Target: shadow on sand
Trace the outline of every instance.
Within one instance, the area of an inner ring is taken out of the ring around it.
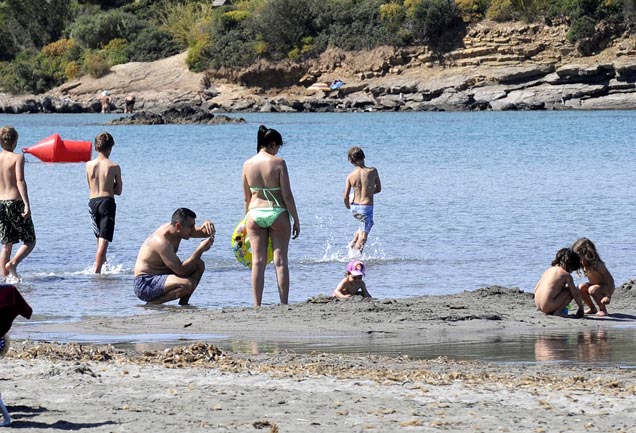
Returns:
[[[50,411],[43,407],[32,407],[21,405],[10,405],[6,407],[11,415],[12,421],[10,428],[15,429],[50,429],[66,431],[74,431],[108,425],[116,425],[117,423],[113,421],[106,421],[98,423],[76,423],[64,420],[59,420],[52,423],[41,422],[30,420],[40,414],[50,413]]]

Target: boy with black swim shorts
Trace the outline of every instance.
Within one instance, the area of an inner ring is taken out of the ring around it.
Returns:
[[[17,273],[17,265],[30,254],[34,247],[36,242],[35,232],[31,216],[30,206],[26,182],[24,176],[24,155],[13,153],[17,145],[18,135],[17,131],[11,126],[6,126],[0,129],[0,144],[3,150],[0,154],[0,240],[2,244],[0,255],[0,271],[3,278],[9,276],[16,280],[20,278]],[[18,243],[21,239],[23,244],[18,250],[13,258],[11,258],[13,244]]]
[[[94,147],[98,154],[96,158],[86,163],[87,179],[90,191],[90,197],[88,205],[90,215],[92,220],[93,230],[97,240],[97,250],[95,260],[95,273],[100,274],[105,261],[109,242],[112,242],[115,224],[116,208],[114,195],[121,195],[123,186],[120,166],[109,159],[110,154],[115,143],[113,138],[107,131],[96,135]]]

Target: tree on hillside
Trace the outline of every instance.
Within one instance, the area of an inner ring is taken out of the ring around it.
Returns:
[[[424,0],[415,4],[410,14],[410,18],[412,29],[412,33],[416,41],[422,43],[436,43],[442,35],[462,23],[461,12],[454,0]]]
[[[75,39],[82,47],[94,49],[101,48],[109,43],[112,39],[119,38],[125,39],[129,41],[134,39],[137,34],[145,26],[135,16],[118,9],[93,15],[85,15],[78,18],[70,28],[71,37]]]
[[[288,52],[302,42],[303,37],[316,35],[313,21],[314,17],[313,11],[315,2],[311,0],[269,0],[259,14],[255,15],[253,22],[255,32],[271,49],[270,53],[274,59],[286,58]]]
[[[11,39],[7,48],[13,48],[19,50],[31,48],[38,49],[49,43],[57,40],[63,36],[63,31],[73,18],[72,2],[65,0],[0,0],[0,21],[3,25],[3,33],[0,34]],[[13,52],[12,58],[18,52]]]

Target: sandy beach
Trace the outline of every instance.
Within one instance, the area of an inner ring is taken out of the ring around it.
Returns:
[[[515,432],[595,431],[636,432],[636,415],[632,409],[636,388],[633,359],[630,366],[595,363],[595,356],[608,349],[600,335],[636,327],[635,284],[632,280],[618,288],[610,307],[611,317],[578,319],[546,316],[536,311],[531,294],[501,287],[490,287],[454,295],[398,299],[355,299],[339,303],[320,296],[295,305],[213,310],[167,306],[147,314],[119,318],[103,317],[62,324],[20,322],[14,325],[14,335],[28,334],[30,340],[13,340],[9,355],[0,362],[0,392],[13,417],[13,427],[22,431],[81,430],[100,432],[149,431],[176,432],[218,431],[223,432],[263,431],[268,432],[506,431]],[[534,357],[531,362],[485,362],[427,355],[426,347],[458,347],[486,341],[496,351],[497,341],[530,335],[573,335],[582,363],[555,362],[549,340],[536,339],[529,349]],[[399,354],[399,347],[418,348],[422,359]],[[62,344],[39,341],[53,336],[83,342]],[[183,341],[157,343],[167,334]],[[93,343],[111,340],[129,344],[101,345]]]

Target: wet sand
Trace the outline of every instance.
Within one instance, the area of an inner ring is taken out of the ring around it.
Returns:
[[[593,356],[585,366],[549,362],[505,363],[378,356],[374,354],[307,353],[276,350],[279,343],[335,340],[353,345],[375,339],[381,344],[430,346],[441,342],[460,346],[492,336],[574,334],[636,328],[636,289],[631,281],[618,288],[610,308],[611,317],[578,319],[553,317],[536,312],[531,295],[514,289],[491,287],[457,295],[385,300],[354,299],[343,303],[320,298],[289,306],[268,306],[260,309],[230,308],[215,311],[167,306],[150,314],[121,318],[92,318],[70,324],[17,324],[14,334],[37,338],[53,335],[93,339],[97,341],[134,341],[127,345],[64,344],[14,340],[9,356],[0,362],[0,391],[14,418],[14,426],[30,432],[53,428],[72,430],[87,428],[96,432],[143,431],[266,431],[270,432],[415,431],[611,431],[636,432],[636,415],[632,408],[636,390],[635,370],[595,365]],[[166,335],[193,337],[209,335],[225,337],[234,343],[234,350],[218,349],[213,340],[161,348],[146,343]],[[585,342],[582,350],[590,350],[603,344],[593,339]],[[550,360],[548,344],[545,359]]]

